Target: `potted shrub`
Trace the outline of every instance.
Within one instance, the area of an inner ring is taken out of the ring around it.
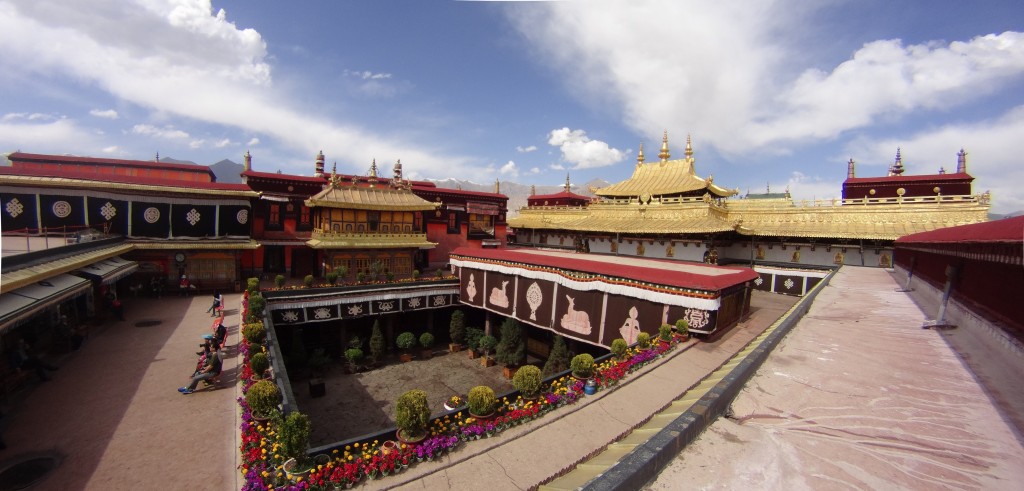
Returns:
[[[349,365],[350,373],[357,373],[359,365],[364,357],[363,349],[357,348],[350,348],[345,351],[345,357]]]
[[[385,349],[385,340],[380,327],[379,319],[375,319],[373,324],[371,336],[369,342],[370,357],[373,365],[376,366],[383,360]]]
[[[253,322],[244,324],[242,328],[242,335],[250,345],[262,345],[265,339],[266,331],[263,322]]]
[[[677,333],[681,336],[683,340],[688,339],[688,321],[684,319],[678,319],[675,324]]]
[[[543,368],[542,373],[544,377],[549,377],[555,374],[563,372],[569,369],[570,356],[566,344],[565,339],[561,336],[556,336],[548,358]]]
[[[412,279],[415,281],[417,281],[418,280],[421,273],[420,272],[418,269],[414,269],[411,274]]]
[[[447,411],[452,411],[459,408],[463,407],[466,403],[466,399],[458,395],[452,395],[444,404],[444,406]]]
[[[257,352],[250,357],[250,368],[253,373],[254,380],[263,378],[270,366],[269,360],[266,354],[262,352]]]
[[[664,344],[669,344],[672,339],[672,326],[668,324],[662,324],[659,329],[659,341]]]
[[[487,386],[476,386],[471,389],[468,394],[468,408],[471,416],[478,419],[487,419],[493,416],[495,409],[496,398],[493,389]]]
[[[264,317],[264,312],[266,305],[266,299],[260,295],[256,295],[254,296],[250,296],[249,300],[247,317],[246,322],[250,323],[261,322]]]
[[[253,384],[245,394],[245,399],[254,418],[258,420],[266,420],[271,417],[272,411],[276,410],[281,401],[281,393],[277,386],[274,382],[264,379]]]
[[[309,458],[308,453],[310,430],[310,422],[308,416],[298,411],[294,411],[288,414],[281,423],[278,432],[278,441],[280,445],[281,453],[287,460],[282,467],[290,479],[295,480],[308,477],[314,462]]]
[[[314,276],[310,274],[306,275],[303,279],[303,284],[305,288],[309,288],[313,286]]]
[[[254,296],[258,294],[260,289],[259,286],[261,281],[257,278],[253,277],[247,279],[247,285],[246,289],[250,296]]]
[[[465,314],[460,310],[455,310],[451,316],[449,331],[451,341],[449,345],[450,352],[454,353],[462,349],[462,345],[465,341],[466,334],[465,321]]]
[[[470,359],[475,359],[478,354],[478,350],[480,349],[479,342],[485,333],[482,329],[475,327],[468,327],[466,331],[466,341],[468,349],[468,354]]]
[[[422,348],[422,355],[423,359],[430,359],[432,356],[432,347],[434,343],[434,335],[429,332],[425,332],[419,336],[419,342]]]
[[[496,360],[504,365],[503,373],[506,378],[511,379],[519,365],[524,364],[526,357],[526,349],[525,342],[522,335],[522,329],[518,322],[513,318],[506,318],[501,327],[501,339],[496,348]]]
[[[479,340],[479,346],[483,355],[481,362],[483,367],[489,367],[494,365],[494,359],[488,355],[494,349],[498,342],[494,336],[488,335],[484,335]]]
[[[626,357],[628,346],[625,340],[621,338],[614,340],[611,345],[611,351],[615,357],[619,361],[623,361]]]
[[[579,379],[588,379],[593,375],[594,365],[594,360],[591,354],[582,353],[573,357],[570,363],[570,367],[573,376]]]
[[[650,349],[651,342],[650,341],[650,335],[645,332],[640,332],[637,337],[637,347],[641,350],[646,350]]]
[[[285,276],[279,274],[275,277],[274,281],[275,287],[280,288],[284,287],[285,280]]]
[[[361,271],[356,274],[356,279],[357,283],[361,284],[365,282],[366,278],[366,273],[362,271]]]
[[[427,393],[421,390],[415,389],[406,392],[397,399],[395,410],[395,418],[397,430],[396,435],[398,439],[404,443],[415,443],[423,440],[428,434],[428,427],[430,419],[430,410],[427,399]]]
[[[541,383],[541,370],[537,367],[533,365],[525,365],[517,370],[512,380],[513,384],[520,392],[525,399],[535,399],[539,394]]]
[[[404,351],[400,356],[402,362],[408,362],[412,360],[412,355],[408,352],[417,344],[417,340],[414,334],[407,331],[400,334],[396,339],[396,346]]]
[[[326,273],[325,277],[328,284],[332,286],[336,285],[339,275],[337,272],[333,271]]]

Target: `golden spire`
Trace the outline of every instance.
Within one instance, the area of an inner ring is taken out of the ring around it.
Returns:
[[[667,130],[664,130],[663,141],[660,152],[658,156],[661,160],[663,162],[667,161],[670,157],[669,149],[668,147],[668,143]]]
[[[335,161],[332,166],[332,171],[331,175],[330,182],[333,187],[337,187],[338,183],[338,177],[336,172],[336,168],[337,166],[336,161]]]
[[[377,177],[377,168],[376,163],[374,158],[371,165],[370,172],[370,177]]]
[[[535,185],[531,185],[530,194],[530,196],[532,196],[536,195],[536,189]]]
[[[693,153],[693,152],[690,135],[688,133],[687,138],[685,150],[685,157],[688,159],[692,159]]]
[[[570,192],[570,177],[568,173],[567,174],[565,183],[564,188],[566,192]]]
[[[644,164],[645,159],[643,149],[643,144],[641,141],[640,145],[639,150],[637,157],[637,167],[639,167]]]
[[[500,183],[499,179],[496,178],[495,183],[495,191],[493,191],[497,194],[500,194]]]
[[[244,159],[244,171],[250,171],[251,169],[251,158],[252,158],[250,153],[248,149],[243,157]]]

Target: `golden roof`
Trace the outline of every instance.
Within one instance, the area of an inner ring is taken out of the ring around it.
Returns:
[[[186,240],[159,240],[140,242],[132,242],[134,249],[155,250],[175,250],[179,249],[188,250],[254,250],[260,247],[260,244],[254,240],[247,239],[241,240],[226,240],[219,239],[215,240],[202,240],[198,241]]]
[[[739,193],[738,189],[730,190],[713,184],[713,177],[701,178],[696,175],[694,167],[695,160],[692,155],[692,149],[688,138],[686,156],[682,159],[670,160],[666,132],[660,154],[661,160],[651,163],[644,163],[642,149],[638,155],[637,165],[630,179],[593,191],[601,198],[612,198],[672,195],[704,190],[718,197],[732,196]]]
[[[128,252],[133,249],[133,245],[128,243],[122,243],[115,245],[72,255],[33,266],[27,267],[11,272],[0,275],[0,293],[5,293],[53,276],[83,268],[97,262]]]
[[[184,181],[179,181],[149,184],[118,182],[84,179],[57,177],[12,175],[0,175],[0,185],[4,185],[52,187],[79,189],[89,189],[105,191],[137,191],[151,193],[201,195],[215,197],[248,198],[255,198],[259,196],[258,192],[247,189],[227,189],[220,183],[191,183]],[[201,186],[190,186],[190,184],[201,184]]]
[[[305,243],[314,249],[385,249],[406,248],[429,249],[436,247],[436,243],[428,241],[425,234],[400,234],[366,233],[325,232],[314,229],[311,239]]]
[[[346,185],[328,185],[324,190],[305,201],[305,206],[369,210],[410,211],[421,211],[434,210],[439,204],[432,203],[417,196],[408,190],[377,187]]]

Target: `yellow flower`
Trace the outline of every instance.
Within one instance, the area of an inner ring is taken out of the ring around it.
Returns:
[[[351,445],[347,445],[345,448],[346,452],[347,451],[351,450]]]

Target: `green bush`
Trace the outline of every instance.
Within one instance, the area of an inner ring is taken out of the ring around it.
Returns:
[[[414,334],[407,331],[402,333],[397,337],[396,342],[397,347],[404,350],[408,350],[412,348],[416,345],[417,340]]]
[[[515,319],[510,317],[505,320],[501,327],[501,340],[496,348],[496,361],[507,366],[517,366],[523,364],[526,358],[526,347],[521,327]]]
[[[592,355],[584,353],[574,356],[570,363],[570,368],[574,376],[580,378],[588,378],[593,375],[594,361]]]
[[[306,275],[303,279],[303,285],[307,288],[311,287],[313,284],[314,279],[313,275],[309,274],[311,275]]]
[[[356,278],[357,283],[364,283],[366,279],[366,274],[361,271],[357,273]]]
[[[261,377],[270,366],[269,360],[266,354],[262,352],[257,352],[250,357],[250,367],[255,376]]]
[[[415,439],[426,434],[430,418],[430,410],[427,399],[427,394],[422,390],[414,389],[407,392],[400,396],[396,403],[395,410],[395,416],[396,426],[405,438]]]
[[[274,283],[277,288],[280,288],[284,286],[285,280],[285,276],[279,274],[278,276],[277,274],[274,280]]]
[[[675,327],[678,333],[684,336],[688,336],[688,321],[684,319],[680,319],[676,321]]]
[[[541,384],[541,371],[538,367],[531,365],[527,365],[518,369],[515,374],[512,381],[514,386],[519,390],[524,397],[535,397],[539,391]]]
[[[337,272],[332,271],[332,272],[327,273],[325,276],[327,281],[329,285],[336,285],[339,276]]]
[[[443,278],[444,274],[444,270],[442,269],[437,269],[435,273],[437,279]]]
[[[380,362],[383,358],[385,349],[385,340],[380,326],[379,319],[375,319],[373,324],[371,336],[369,342],[370,355],[373,362],[376,363]]]
[[[247,322],[260,322],[264,317],[264,313],[266,305],[266,299],[260,295],[256,295],[249,298],[248,303]]]
[[[621,359],[625,354],[628,348],[628,346],[625,340],[620,338],[613,341],[611,345],[611,351],[617,359]]]
[[[250,297],[259,293],[260,289],[260,282],[259,278],[252,277],[247,279],[247,285],[246,289],[249,293]]]
[[[353,366],[357,366],[361,362],[364,357],[363,351],[359,348],[349,348],[345,353],[346,360]]]
[[[246,341],[253,345],[259,345],[264,342],[266,335],[266,331],[263,322],[251,322],[243,325],[242,330],[242,334]]]
[[[468,405],[470,413],[479,416],[486,416],[493,412],[496,400],[494,390],[487,386],[476,386],[471,389],[468,394]]]
[[[483,335],[479,340],[479,346],[485,356],[489,354],[495,347],[499,341],[493,336],[489,335]]]
[[[476,350],[480,348],[479,343],[480,339],[485,335],[483,329],[475,327],[468,327],[466,330],[466,342],[468,347],[472,350]]]
[[[640,332],[637,337],[637,344],[638,348],[643,349],[650,349],[650,335],[645,332]]]
[[[340,278],[346,278],[349,272],[349,267],[345,265],[341,265],[335,268],[334,267],[334,272],[336,272]]]
[[[659,329],[659,340],[666,342],[670,342],[672,338],[672,326],[668,324],[662,324]]]
[[[273,411],[281,401],[281,392],[275,383],[269,380],[264,379],[253,384],[245,394],[245,399],[253,415],[260,417],[269,417],[272,409]]]
[[[394,273],[390,271],[388,271],[385,275],[388,282],[393,282],[395,277]]]
[[[412,279],[414,280],[418,280],[419,276],[420,278],[421,272],[417,269],[416,269],[412,271]]]
[[[465,316],[462,310],[456,310],[452,313],[451,317],[449,329],[450,338],[452,343],[461,344],[465,341],[466,334],[465,323]]]
[[[290,413],[285,417],[278,430],[278,441],[281,446],[281,453],[287,458],[293,458],[299,463],[303,463],[308,460],[308,454],[309,440],[311,429],[310,421],[307,415],[297,411]]]
[[[421,346],[425,349],[429,349],[433,346],[435,339],[433,334],[429,332],[425,332],[419,336],[419,341]]]
[[[556,336],[553,346],[546,361],[542,372],[545,377],[549,377],[557,373],[563,372],[569,368],[569,363],[570,359],[565,340],[562,336]]]

